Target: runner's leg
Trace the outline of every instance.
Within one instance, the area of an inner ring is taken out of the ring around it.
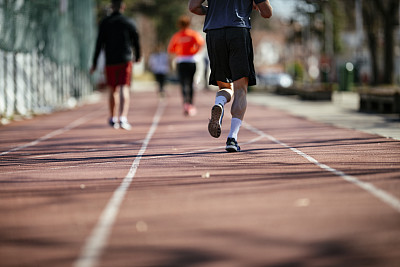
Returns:
[[[224,104],[228,103],[231,101],[233,93],[232,86],[232,85],[233,84],[224,82],[218,81],[217,80],[218,87],[219,85],[219,90],[216,95],[216,100],[220,97],[225,97],[226,101]],[[218,104],[217,102],[216,104]]]
[[[122,100],[121,107],[121,117],[127,118],[128,116],[130,100],[130,87],[129,85],[125,85],[123,86],[122,87],[121,96]]]
[[[120,102],[119,90],[118,86],[114,87],[110,87],[109,99],[110,117],[111,118],[118,118]]]
[[[247,105],[247,97],[248,79],[249,78],[245,77],[238,80],[234,81],[234,99],[232,104],[231,113],[233,118],[237,118],[241,120],[243,120],[246,111]]]

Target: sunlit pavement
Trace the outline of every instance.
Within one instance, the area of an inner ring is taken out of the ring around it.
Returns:
[[[131,99],[130,121],[133,127],[132,131],[116,130],[108,126],[106,96],[102,95],[97,101],[71,110],[38,117],[0,127],[0,213],[0,259],[3,266],[258,266],[399,266],[400,232],[400,164],[400,141],[302,118],[271,105],[291,106],[304,113],[304,102],[270,95],[254,96],[259,102],[272,101],[267,107],[250,101],[238,141],[242,148],[241,153],[226,153],[224,145],[229,129],[229,104],[226,108],[221,139],[209,137],[207,126],[215,93],[198,90],[195,97],[198,114],[192,117],[183,116],[181,95],[177,86],[168,86],[166,99],[159,100],[154,85],[135,83]],[[322,115],[327,103],[314,103],[314,111]]]

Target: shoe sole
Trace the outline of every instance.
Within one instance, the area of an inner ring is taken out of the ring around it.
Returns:
[[[120,125],[120,128],[124,130],[130,131],[132,128],[131,126],[124,126]]]
[[[110,124],[111,127],[115,129],[119,129],[120,127],[121,126],[117,123],[113,124]]]
[[[217,105],[214,105],[211,111],[211,118],[208,125],[208,130],[211,136],[215,138],[219,138],[221,134],[221,126],[220,122],[222,117],[223,110],[221,106]]]
[[[231,145],[233,146],[229,145],[231,146],[226,146],[226,151],[229,152],[237,152],[241,150],[239,149],[235,146]]]

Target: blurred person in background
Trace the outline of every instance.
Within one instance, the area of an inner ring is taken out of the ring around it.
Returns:
[[[194,91],[193,84],[194,77],[196,70],[196,62],[194,57],[204,44],[204,40],[199,33],[189,28],[191,22],[189,16],[181,16],[178,21],[179,31],[173,35],[168,46],[168,52],[176,55],[176,59],[178,74],[182,92],[184,113],[186,115],[192,116],[196,114],[196,110],[193,104]]]
[[[109,103],[110,114],[109,121],[110,126],[116,129],[121,128],[127,130],[132,130],[127,118],[129,109],[129,98],[132,75],[132,61],[138,62],[140,59],[141,48],[139,42],[139,36],[134,23],[122,14],[126,6],[123,0],[111,0],[112,14],[101,21],[98,34],[91,71],[92,74],[97,66],[97,61],[102,49],[105,51],[106,63],[106,72],[107,86],[110,88]],[[135,54],[133,58],[133,50]]]
[[[167,53],[163,49],[162,45],[158,45],[155,51],[155,52],[150,55],[148,63],[151,71],[153,73],[156,80],[158,84],[159,90],[159,96],[162,98],[166,97],[165,96],[165,91],[164,87],[167,75],[169,71],[169,57]]]
[[[211,71],[209,84],[215,85],[219,87],[215,100],[215,104],[212,108],[211,113],[211,118],[208,125],[208,130],[211,136],[217,138],[221,136],[221,126],[224,113],[224,106],[234,98],[231,108],[231,127],[226,144],[226,150],[229,152],[239,152],[240,148],[237,142],[238,134],[240,128],[244,117],[247,106],[247,102],[246,98],[248,87],[256,84],[256,78],[253,60],[254,62],[253,47],[250,32],[251,27],[250,20],[250,16],[253,9],[258,11],[263,18],[270,18],[272,15],[272,8],[268,0],[208,0],[208,6],[202,5],[206,0],[189,0],[189,10],[193,13],[199,15],[205,15],[204,30],[206,33],[206,39]]]

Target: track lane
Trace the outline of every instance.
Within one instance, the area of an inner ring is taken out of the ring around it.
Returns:
[[[136,156],[128,173],[123,180],[118,188],[114,192],[112,197],[103,211],[93,231],[86,241],[81,254],[73,266],[77,267],[96,266],[106,245],[121,204],[123,201],[126,193],[132,182],[140,163],[142,157],[148,146],[161,118],[167,102],[160,102],[153,119],[152,124],[137,155]]]
[[[227,154],[223,149],[224,140],[209,138],[206,128],[212,94],[198,94],[199,114],[193,118],[184,118],[181,113],[179,95],[174,91],[168,100],[169,104],[149,145],[141,160],[140,166],[121,206],[109,239],[100,258],[100,266],[183,266],[191,264],[206,266],[257,266],[291,264],[313,265],[320,263],[360,266],[367,262],[372,266],[394,266],[398,263],[399,217],[395,211],[362,190],[321,169],[295,153],[245,128],[241,131],[240,142],[244,149],[243,153]],[[24,264],[48,265],[52,263],[69,266],[77,259],[84,240],[88,237],[111,195],[121,183],[143,143],[157,104],[154,95],[136,95],[142,99],[134,108],[137,127],[132,133],[116,132],[103,126],[105,122],[101,116],[88,124],[33,147],[11,153],[13,163],[1,168],[1,178],[3,182],[1,211],[8,219],[0,219],[0,244],[6,245],[0,252],[11,266],[16,266],[10,256],[21,252],[28,257],[16,261]],[[306,121],[268,108],[251,105],[246,118],[248,123],[311,156],[321,162],[379,187],[397,197],[398,180],[394,179],[399,173],[397,162],[399,142]],[[229,129],[228,114],[223,125],[225,135]],[[28,226],[23,219],[27,216],[31,218]],[[8,170],[4,177],[3,170]]]
[[[206,128],[210,102],[214,96],[208,95],[208,99],[202,99],[198,116],[183,123],[176,112],[179,101],[169,105],[161,124],[142,160],[140,169],[121,209],[107,248],[102,258],[100,266],[123,266],[129,257],[133,266],[186,266],[192,264],[203,266],[278,266],[287,264],[308,265],[327,261],[332,266],[358,265],[384,263],[390,265],[397,262],[396,249],[399,245],[398,238],[399,213],[366,192],[343,180],[333,173],[326,172],[292,151],[264,138],[251,142],[260,136],[243,128],[240,138],[240,144],[248,143],[242,153],[228,154],[222,149],[199,149],[199,147],[221,147],[225,140],[209,138]],[[302,147],[326,148],[332,140],[327,133],[338,130],[334,127],[312,123],[265,108],[252,106],[246,119],[253,125],[260,125],[264,131],[279,132],[285,142]],[[354,133],[354,141],[372,138],[368,135],[359,137],[359,133]],[[259,120],[260,116],[271,117],[271,123]],[[388,237],[380,231],[382,226],[393,236]],[[226,120],[222,130],[227,133],[229,126]],[[342,129],[336,133],[336,139],[341,140]],[[398,168],[392,166],[393,174],[398,174]],[[339,150],[340,154],[351,154],[348,149],[343,152]],[[332,166],[342,162],[339,157]],[[365,172],[373,170],[371,165]],[[310,133],[310,129],[319,131]],[[312,141],[307,138],[306,132]]]

